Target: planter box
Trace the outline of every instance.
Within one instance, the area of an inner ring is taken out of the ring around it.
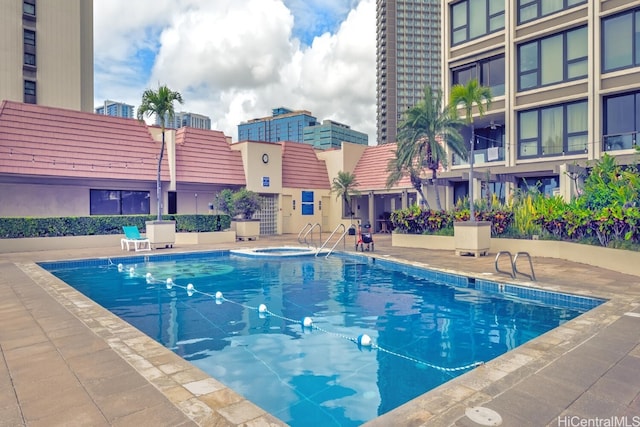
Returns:
[[[152,248],[156,249],[159,247],[173,247],[176,239],[175,221],[146,221],[146,236],[150,241]]]
[[[213,244],[226,243],[234,243],[236,240],[235,232],[231,231],[219,231],[215,232],[203,232],[181,233],[176,233],[176,244],[181,245]]]
[[[258,240],[260,233],[260,220],[233,220],[231,226],[232,230],[235,230],[236,234],[236,238],[240,240]]]
[[[476,257],[488,254],[491,244],[491,222],[487,221],[479,221],[475,222],[454,222],[454,233],[455,255],[472,255]]]
[[[392,233],[392,246],[415,248],[420,248],[436,250],[454,250],[454,238],[450,236],[423,235],[409,234]]]

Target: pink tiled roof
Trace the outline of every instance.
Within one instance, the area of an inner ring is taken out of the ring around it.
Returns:
[[[88,178],[117,178],[131,180],[155,180],[157,175],[157,156],[161,145],[153,140],[145,124],[133,119],[128,119],[9,101],[1,101],[0,106],[0,173],[39,176]],[[168,168],[165,159],[163,169],[163,179],[169,180]]]
[[[176,181],[181,182],[206,183],[237,185],[246,185],[244,170],[241,153],[231,149],[223,132],[212,130],[206,130],[184,127],[176,131]]]
[[[302,143],[288,142],[281,142],[283,155],[282,160],[282,187],[294,188],[330,189],[330,184],[325,162],[317,158],[315,151],[312,145]]]
[[[354,173],[358,184],[357,190],[361,191],[386,189],[386,181],[389,174],[387,170],[390,159],[394,158],[397,144],[392,143],[367,147],[357,164]],[[391,188],[406,188],[412,186],[409,177],[405,176]]]

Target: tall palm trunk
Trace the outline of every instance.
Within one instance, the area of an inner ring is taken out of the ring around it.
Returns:
[[[440,211],[442,210],[440,197],[439,192],[439,187],[437,183],[437,169],[431,168],[432,174],[432,183],[435,195],[436,203],[437,210]]]
[[[161,171],[161,167],[165,146],[165,131],[163,127],[162,132],[162,141],[160,153],[158,161],[157,170],[157,221],[162,221],[162,194]]]
[[[475,214],[473,184],[473,177],[474,169],[473,171],[474,157],[474,152],[475,132],[473,122],[471,124],[471,137],[469,155],[469,193],[470,215],[470,221],[473,222],[475,221]]]

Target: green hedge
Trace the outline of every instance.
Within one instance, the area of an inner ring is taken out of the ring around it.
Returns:
[[[75,217],[25,218],[0,218],[0,238],[49,237],[122,234],[122,226],[136,225],[141,232],[145,232],[146,222],[156,220],[156,215],[132,215],[130,216],[97,216]],[[200,232],[221,231],[230,228],[231,218],[227,215],[164,215],[162,220],[175,220],[177,232]]]

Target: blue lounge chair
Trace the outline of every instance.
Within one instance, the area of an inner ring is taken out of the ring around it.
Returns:
[[[126,245],[126,250],[129,251],[132,244],[136,252],[141,251],[151,251],[151,244],[149,239],[141,236],[137,226],[123,226],[125,237],[121,239],[121,247],[123,251]]]

